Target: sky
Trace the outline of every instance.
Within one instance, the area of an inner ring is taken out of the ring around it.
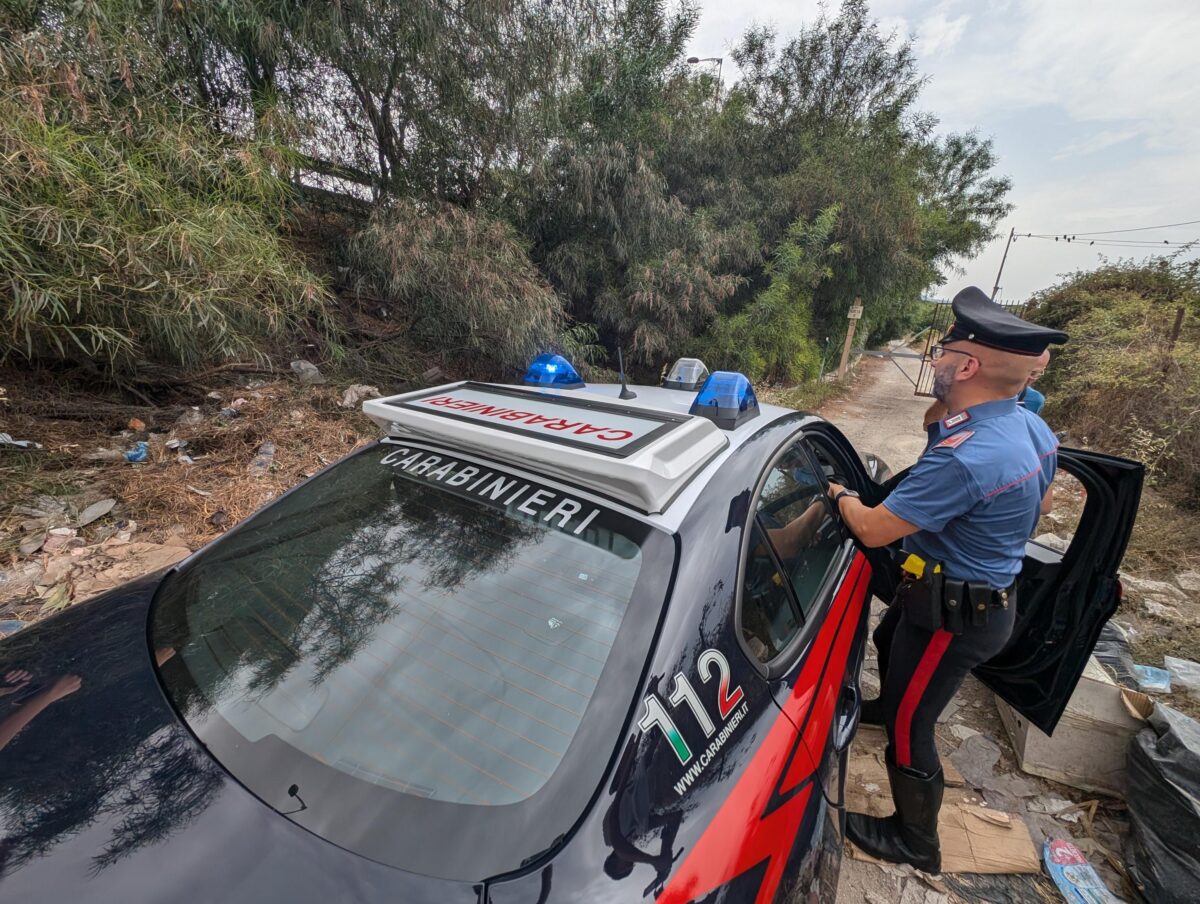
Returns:
[[[1020,237],[1022,233],[1072,234],[1200,221],[1200,78],[1196,66],[1200,35],[1200,3],[1195,0],[873,0],[870,9],[884,31],[913,39],[920,70],[929,79],[918,108],[939,118],[939,132],[976,131],[992,140],[999,159],[995,172],[1011,177],[1013,212],[998,225],[998,237],[973,258],[959,260],[944,273],[947,283],[929,293],[947,297],[966,284],[992,291],[1011,227],[1018,235],[1005,263],[998,299],[1019,300],[1058,281],[1060,275],[1097,266],[1102,259],[1144,258],[1144,247],[1101,247],[1098,243],[1123,239],[1183,241],[1200,238],[1200,224],[1117,235],[1087,237],[1097,246]],[[726,57],[721,76],[727,86],[738,77],[728,51],[750,25],[771,25],[783,40],[820,16],[818,0],[702,0],[702,15],[691,45],[692,55]]]

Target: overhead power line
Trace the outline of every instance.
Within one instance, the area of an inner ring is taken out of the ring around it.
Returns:
[[[1108,235],[1132,232],[1148,231],[1200,224],[1200,220],[1189,221],[1153,226],[1136,227],[1132,228],[1087,232],[1055,233],[1059,235],[1067,234],[1075,236],[1085,236]]]

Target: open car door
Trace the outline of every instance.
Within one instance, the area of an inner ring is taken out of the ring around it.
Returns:
[[[1058,467],[1078,479],[1086,491],[1086,502],[1074,537],[1064,554],[1029,540],[1024,565],[1017,582],[1017,617],[1010,642],[1003,651],[973,671],[980,680],[1043,732],[1052,734],[1076,686],[1103,626],[1120,604],[1121,590],[1117,573],[1135,522],[1145,471],[1140,463],[1109,455],[1059,447]]]
[[[1086,492],[1086,502],[1075,534],[1065,554],[1029,540],[1023,568],[1017,582],[1017,618],[1009,645],[995,657],[973,670],[976,677],[1047,735],[1055,728],[1082,674],[1103,625],[1115,612],[1122,597],[1117,573],[1135,522],[1145,471],[1139,462],[1099,453],[1059,447],[1057,467],[1078,479]],[[867,505],[878,505],[907,474],[907,468],[881,485],[869,479],[863,462],[845,437],[833,426],[824,422],[806,432],[828,477],[858,490]],[[892,548],[862,549],[872,564],[871,593],[886,601],[892,600],[899,575]]]

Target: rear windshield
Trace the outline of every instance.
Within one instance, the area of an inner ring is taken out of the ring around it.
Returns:
[[[562,807],[562,796],[549,788],[589,719],[609,724],[588,733],[591,749],[565,787],[571,787],[608,759],[629,703],[590,707],[600,690],[619,690],[631,676],[609,674],[615,649],[636,600],[649,598],[640,615],[649,625],[625,632],[644,660],[670,572],[671,551],[653,547],[667,538],[646,525],[572,492],[550,487],[495,466],[421,445],[389,442],[350,458],[289,494],[199,557],[161,592],[152,620],[153,645],[174,647],[178,653],[163,670],[164,682],[186,719],[238,778],[272,805],[325,836],[389,863],[411,859],[361,828],[362,810],[329,815],[374,788],[371,808],[380,820],[429,818],[457,805],[465,821],[484,811],[509,811],[548,790],[545,806]],[[459,878],[480,878],[446,863],[438,872]],[[379,788],[391,793],[396,812],[380,804]],[[625,661],[620,666],[636,678],[641,664]],[[521,859],[496,865],[498,871],[519,867]],[[476,848],[467,860],[489,862]]]

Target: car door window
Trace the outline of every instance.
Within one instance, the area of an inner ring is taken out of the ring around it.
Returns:
[[[820,592],[830,568],[841,554],[842,538],[826,496],[826,483],[800,441],[787,449],[771,468],[757,500],[757,516],[782,567],[783,575],[792,587],[802,615],[809,618],[820,600]]]
[[[825,497],[825,483],[800,442],[789,446],[768,471],[755,502],[744,574],[740,629],[751,653],[763,663],[774,659],[799,632],[821,600],[821,590],[830,567],[840,554],[842,540]]]
[[[742,619],[741,630],[748,649],[755,658],[764,663],[774,659],[798,632],[803,623],[798,609],[784,581],[779,564],[767,542],[765,532],[756,519],[751,524],[750,546],[743,578]]]

